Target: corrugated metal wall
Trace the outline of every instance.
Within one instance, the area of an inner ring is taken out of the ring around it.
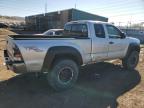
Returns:
[[[85,12],[75,9],[70,9],[66,10],[54,12],[43,14],[36,15],[25,17],[25,19],[28,31],[29,30],[44,31],[46,30],[56,28],[63,28],[65,23],[70,22],[68,21],[81,20],[91,20],[106,21],[107,23],[108,19],[108,18],[103,17],[95,15]]]
[[[108,18],[107,18],[100,16],[92,14],[82,11],[74,9],[72,9],[72,20],[94,20],[101,21],[108,22]]]

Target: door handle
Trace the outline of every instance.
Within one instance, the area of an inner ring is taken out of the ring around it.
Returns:
[[[115,43],[111,41],[110,43],[109,41],[109,44],[113,44]]]

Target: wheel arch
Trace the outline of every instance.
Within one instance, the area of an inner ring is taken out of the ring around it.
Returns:
[[[127,53],[126,53],[125,57],[127,57],[131,52],[132,51],[134,50],[140,52],[140,45],[137,43],[130,43],[128,47]]]
[[[71,59],[73,60],[79,65],[83,64],[83,62],[82,57],[80,53],[77,49],[70,46],[57,46],[49,48],[49,50],[48,50],[44,59],[43,65],[42,68],[42,72],[46,70],[44,69],[48,70],[46,69],[51,69],[52,66],[55,61],[55,60],[65,58]]]

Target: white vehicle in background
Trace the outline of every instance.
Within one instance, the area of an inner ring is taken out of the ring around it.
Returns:
[[[49,36],[56,36],[54,35],[61,36],[63,33],[63,29],[50,29],[46,31],[42,34],[47,36],[51,35]]]

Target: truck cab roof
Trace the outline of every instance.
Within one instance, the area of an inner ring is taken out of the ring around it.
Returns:
[[[93,23],[106,24],[110,24],[107,22],[100,21],[88,20],[78,20],[76,21],[72,21],[67,23],[67,24],[80,23]]]

